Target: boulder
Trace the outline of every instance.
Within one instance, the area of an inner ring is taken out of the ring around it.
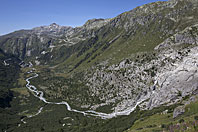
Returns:
[[[173,114],[173,118],[175,118],[180,115],[184,113],[185,111],[185,106],[180,106],[176,108],[175,107]]]

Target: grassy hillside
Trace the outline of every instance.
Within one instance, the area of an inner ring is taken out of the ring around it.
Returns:
[[[2,108],[10,106],[9,102],[12,100],[12,96],[13,96],[11,91],[10,90],[11,87],[16,86],[17,86],[16,79],[17,79],[19,75],[20,69],[19,65],[17,64],[18,60],[13,56],[7,55],[2,51],[0,49],[0,94],[1,106]],[[8,59],[13,59],[13,61],[9,60],[6,62],[10,64],[6,66],[5,62],[4,61]]]
[[[185,108],[185,113],[181,115],[176,118],[173,118],[173,111],[169,111],[169,109],[167,109],[167,112],[165,111],[161,113],[157,113],[153,115],[143,118],[138,119],[131,128],[126,131],[127,132],[152,132],[171,131],[178,132],[182,131],[189,132],[197,132],[198,130],[198,101],[188,104]]]
[[[144,52],[148,52],[153,51],[155,47],[169,37],[180,31],[184,30],[187,27],[196,24],[198,18],[196,14],[198,14],[197,5],[193,4],[189,1],[178,1],[174,8],[165,5],[168,2],[158,2],[145,5],[141,7],[138,7],[128,12],[126,12],[114,18],[106,25],[101,28],[94,31],[95,35],[92,37],[85,40],[81,41],[77,44],[71,47],[65,49],[65,54],[67,54],[67,58],[61,59],[61,62],[58,57],[54,62],[58,61],[59,63],[56,68],[62,71],[68,72],[73,71],[81,71],[101,62],[108,61],[109,65],[117,63],[124,59],[132,56],[137,53]],[[146,12],[143,10],[145,9],[149,10]]]

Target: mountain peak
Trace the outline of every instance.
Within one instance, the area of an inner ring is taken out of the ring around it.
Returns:
[[[50,26],[54,27],[61,26],[55,23],[53,23],[48,26]]]
[[[86,22],[83,26],[89,29],[95,28],[95,27],[99,28],[103,26],[109,22],[110,20],[111,19],[106,19],[98,18],[100,19],[93,18],[95,19],[91,19]]]
[[[97,22],[104,21],[106,19],[98,18],[100,19],[93,18],[95,19],[91,19],[86,22],[85,25],[87,25]]]

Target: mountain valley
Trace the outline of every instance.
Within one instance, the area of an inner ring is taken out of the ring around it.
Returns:
[[[79,27],[61,26],[55,23],[48,26],[37,27],[30,30],[20,30],[6,35],[0,36],[0,83],[0,130],[4,132],[39,131],[103,132],[150,132],[173,131],[198,131],[198,15],[198,0],[170,0],[155,2],[137,7],[130,11],[121,14],[114,18],[106,19],[92,19],[87,21],[84,25]]]

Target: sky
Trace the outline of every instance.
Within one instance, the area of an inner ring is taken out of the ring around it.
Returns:
[[[134,8],[141,5],[157,1],[159,0],[94,0],[38,0],[0,0],[0,35],[3,35],[12,32],[16,30],[25,29],[32,29],[30,28],[46,25],[48,25],[52,23],[56,23],[60,25],[69,26],[75,27],[83,25],[87,20],[95,18],[112,18],[126,11],[132,10]]]

